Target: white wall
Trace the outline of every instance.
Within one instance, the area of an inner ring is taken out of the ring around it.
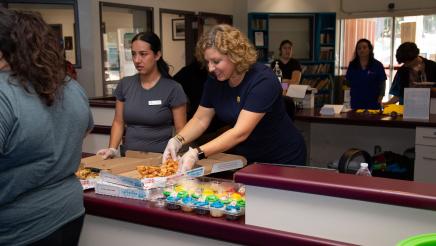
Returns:
[[[367,17],[376,16],[388,16],[394,14],[416,14],[417,11],[419,14],[430,13],[436,13],[436,0],[420,0],[416,1],[408,0],[372,0],[360,1],[357,5],[355,0],[340,0],[340,8],[341,16],[345,17],[350,16],[356,17],[357,16]],[[390,3],[394,3],[395,5],[394,9],[389,10],[388,5]]]
[[[163,50],[163,57],[166,62],[170,65],[170,74],[173,75],[178,72],[181,68],[185,66],[185,40],[180,40],[172,41],[172,19],[178,19],[183,18],[178,15],[174,14],[166,13],[162,13],[162,36],[161,38]]]
[[[247,0],[247,12],[260,12],[283,13],[293,13],[304,12],[308,13],[313,12],[335,12],[339,10],[339,0]]]
[[[103,88],[101,60],[101,51],[99,21],[99,0],[78,0],[80,32],[81,53],[82,61],[82,67],[77,69],[78,75],[78,79],[87,92],[88,96],[103,96]],[[200,12],[216,13],[230,15],[234,16],[234,25],[246,32],[246,21],[247,17],[246,6],[246,2],[241,0],[221,0],[219,1],[211,0],[119,0],[104,0],[107,2],[149,7],[153,7],[154,25],[154,32],[159,35],[160,31],[159,14],[159,8]]]

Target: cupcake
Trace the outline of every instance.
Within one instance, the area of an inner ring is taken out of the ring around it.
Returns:
[[[195,209],[196,207],[195,212],[200,215],[204,215],[208,213],[208,207],[209,203],[205,201],[198,201],[194,203]]]
[[[177,201],[181,199],[176,196],[171,195],[166,198],[166,207],[171,210],[175,210],[180,209],[180,205],[177,204]]]
[[[216,201],[211,204],[210,205],[210,213],[212,217],[222,217],[224,214],[224,205],[220,200]]]
[[[184,190],[181,191],[180,190],[177,194],[177,197],[182,199],[188,196],[188,192]]]
[[[191,197],[187,196],[188,197],[184,197],[181,201],[181,210],[185,212],[192,212],[194,208],[193,203],[196,200]]]
[[[215,195],[209,195],[206,197],[206,201],[210,203],[212,203],[218,200],[219,200],[217,196]]]
[[[239,218],[241,213],[240,212],[240,207],[237,205],[232,205],[233,203],[232,201],[232,203],[226,206],[225,211],[226,215],[226,219],[231,220],[235,220]]]

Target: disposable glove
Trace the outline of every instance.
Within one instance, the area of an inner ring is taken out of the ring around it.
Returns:
[[[118,154],[118,150],[114,148],[104,148],[106,149],[102,149],[97,152],[97,155],[101,155],[103,159],[113,158],[114,157]]]
[[[182,148],[183,144],[175,137],[174,137],[169,140],[165,149],[162,156],[162,163],[164,163],[168,160],[167,159],[177,160],[177,155],[178,151]]]
[[[181,171],[182,173],[192,169],[192,168],[194,165],[198,160],[198,153],[197,149],[189,147],[189,150],[182,156],[181,163]]]

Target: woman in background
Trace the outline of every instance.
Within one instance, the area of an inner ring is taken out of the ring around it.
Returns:
[[[354,59],[350,63],[346,75],[346,79],[350,85],[351,109],[380,109],[382,100],[385,92],[386,75],[384,69],[383,64],[374,58],[373,46],[369,40],[365,39],[360,39],[356,44]]]
[[[77,82],[66,75],[63,50],[55,34],[38,13],[9,10],[0,7],[0,188],[0,245],[77,245],[83,223],[84,213],[82,186],[74,174],[80,163],[83,138],[93,125],[91,113],[87,96]]]
[[[282,95],[282,88],[272,70],[263,64],[256,63],[257,57],[256,51],[245,36],[237,29],[231,26],[222,24],[215,26],[203,35],[197,44],[196,53],[197,59],[206,65],[211,74],[205,84],[199,107],[193,117],[177,135],[169,140],[163,155],[163,162],[170,157],[174,159],[183,144],[187,144],[195,140],[204,133],[215,115],[222,121],[230,125],[229,129],[210,141],[190,150],[183,155],[181,161],[182,171],[191,169],[198,160],[214,154],[232,149],[234,153],[246,157],[249,163],[253,162],[274,163],[294,165],[305,165],[306,149],[303,137],[293,124],[285,110]]]
[[[163,152],[167,142],[173,135],[174,127],[176,133],[180,131],[186,123],[186,107],[187,99],[181,85],[172,79],[168,72],[169,70],[168,64],[163,60],[161,50],[161,42],[158,36],[151,32],[142,32],[134,36],[131,42],[131,49],[133,62],[138,73],[132,76],[124,77],[119,83],[115,91],[116,102],[115,115],[112,125],[110,139],[108,148],[100,150],[97,153],[105,159],[114,157],[121,142],[125,127],[126,131],[123,145],[125,150],[130,150],[154,152]]]
[[[293,52],[293,43],[289,40],[283,40],[279,47],[279,59],[275,60],[271,63],[272,70],[277,62],[282,72],[282,82],[290,84],[299,84],[301,78],[302,72],[301,74],[302,69],[299,62],[295,59],[292,58]]]

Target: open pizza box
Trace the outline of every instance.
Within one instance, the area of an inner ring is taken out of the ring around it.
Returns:
[[[80,161],[84,168],[92,168],[101,170],[100,175],[101,182],[108,184],[113,184],[140,189],[146,189],[166,186],[165,185],[168,179],[177,178],[184,175],[195,177],[197,177],[219,172],[241,168],[247,164],[247,160],[242,156],[226,154],[222,153],[210,156],[206,159],[200,160],[193,169],[184,173],[178,173],[174,175],[166,177],[147,178],[143,178],[135,168],[140,165],[146,165],[159,166],[162,162],[162,154],[149,152],[127,151],[125,157],[120,157],[112,159],[104,160],[99,155],[84,158]]]

